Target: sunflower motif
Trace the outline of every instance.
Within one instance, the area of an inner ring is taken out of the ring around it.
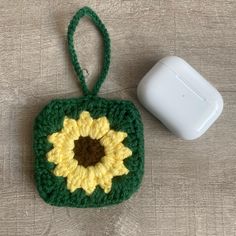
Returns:
[[[104,116],[94,120],[87,111],[83,111],[80,115],[79,119],[77,120],[66,117],[64,118],[63,127],[61,131],[54,133],[48,137],[48,141],[53,144],[53,149],[47,153],[47,160],[57,165],[53,171],[56,176],[62,176],[67,178],[67,188],[72,192],[81,187],[86,193],[88,195],[92,194],[98,185],[107,193],[111,190],[113,177],[127,174],[129,171],[124,165],[123,160],[132,155],[132,151],[121,142],[127,137],[127,133],[110,129],[110,125],[108,119]]]

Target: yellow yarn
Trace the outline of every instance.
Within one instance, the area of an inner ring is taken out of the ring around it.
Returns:
[[[48,137],[49,142],[53,143],[53,149],[47,153],[47,160],[56,164],[54,171],[55,176],[62,176],[67,178],[67,188],[72,192],[79,188],[84,189],[87,195],[92,194],[98,185],[107,193],[111,190],[112,184],[112,178],[115,176],[120,176],[128,173],[129,171],[124,165],[123,160],[132,155],[132,151],[121,142],[127,137],[127,133],[119,131],[118,132],[110,129],[110,125],[108,119],[104,116],[94,120],[87,111],[83,111],[80,115],[79,119],[77,120],[65,117],[62,130],[53,134]],[[104,148],[105,156],[103,156],[99,162],[93,166],[84,167],[84,166],[78,164],[78,161],[74,157],[74,141],[79,139],[79,137],[89,137],[93,139],[97,139]]]

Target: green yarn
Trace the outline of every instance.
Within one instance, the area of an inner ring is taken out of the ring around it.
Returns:
[[[38,192],[44,201],[52,205],[58,206],[79,207],[83,208],[90,207],[100,207],[119,203],[129,198],[140,186],[144,170],[144,150],[143,127],[140,115],[138,111],[132,102],[123,100],[109,100],[96,96],[108,72],[110,61],[110,41],[108,33],[104,25],[95,13],[89,7],[84,7],[77,12],[71,21],[68,28],[68,41],[69,51],[72,63],[81,85],[84,94],[81,98],[57,99],[53,100],[47,104],[35,119],[33,135],[33,148],[35,156],[35,179]],[[48,141],[48,136],[59,131],[63,128],[64,117],[68,117],[77,120],[83,111],[88,111],[93,119],[104,116],[109,120],[110,128],[116,131],[122,131],[127,133],[127,136],[122,143],[132,151],[132,156],[124,160],[124,165],[129,171],[127,175],[117,176],[113,177],[111,190],[107,194],[98,185],[95,190],[91,195],[87,195],[83,189],[79,188],[72,192],[67,189],[66,178],[56,176],[53,172],[55,164],[47,160],[47,153],[53,149],[53,145]],[[100,77],[91,92],[85,82],[83,72],[79,64],[77,56],[74,47],[73,36],[79,21],[84,16],[89,16],[93,21],[100,31],[104,39],[104,65]]]
[[[35,177],[38,191],[41,197],[49,204],[58,206],[79,207],[100,207],[119,203],[129,198],[139,187],[143,176],[144,166],[143,128],[139,113],[135,107],[131,102],[123,100],[109,100],[97,97],[89,96],[77,98],[52,100],[39,114],[35,121],[34,130],[34,152],[36,157],[35,168]],[[78,119],[80,113],[85,110],[89,112],[94,119],[102,116],[106,116],[110,123],[111,128],[118,131],[125,131],[128,135],[124,141],[124,145],[130,148],[133,153],[131,157],[124,160],[124,165],[129,169],[129,173],[126,175],[114,177],[112,181],[112,190],[107,194],[99,187],[88,197],[83,189],[78,189],[72,193],[66,188],[66,179],[63,177],[58,177],[53,174],[54,164],[47,161],[46,157],[46,153],[52,149],[52,145],[47,140],[48,135],[61,130],[64,117],[66,116],[74,119]]]
[[[110,40],[109,35],[105,26],[99,18],[95,12],[88,7],[84,7],[78,11],[72,19],[69,25],[68,30],[67,38],[68,40],[68,47],[71,60],[73,66],[81,85],[84,95],[92,94],[95,95],[97,94],[99,90],[107,75],[109,69],[110,63]],[[89,16],[102,34],[104,42],[104,61],[102,70],[100,75],[94,87],[91,92],[89,90],[85,82],[85,78],[83,72],[80,65],[78,61],[78,57],[75,50],[73,36],[74,38],[74,33],[78,24],[80,20],[83,16]]]

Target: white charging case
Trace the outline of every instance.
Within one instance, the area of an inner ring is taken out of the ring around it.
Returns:
[[[192,67],[187,62],[180,58],[175,56],[170,56],[162,59],[148,72],[140,82],[138,86],[137,93],[139,99],[146,109],[150,111],[155,116],[170,130],[178,136],[184,139],[189,140],[195,139],[201,136],[217,119],[220,115],[223,109],[223,99],[219,92],[207,81]]]

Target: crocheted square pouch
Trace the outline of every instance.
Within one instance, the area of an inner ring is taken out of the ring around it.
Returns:
[[[110,41],[108,33],[104,25],[96,14],[89,7],[84,7],[77,12],[71,21],[68,28],[68,44],[70,57],[74,68],[81,85],[84,96],[78,98],[64,99],[57,99],[53,100],[46,105],[36,118],[34,126],[34,142],[33,147],[35,155],[35,178],[38,191],[41,197],[49,204],[57,206],[80,207],[99,207],[119,203],[129,198],[139,187],[142,179],[144,168],[144,151],[143,128],[139,112],[132,102],[123,100],[109,100],[97,96],[98,91],[108,72],[110,61]],[[75,51],[73,37],[77,26],[80,20],[84,16],[89,16],[100,31],[104,41],[104,63],[101,74],[91,92],[85,82],[84,76]]]

